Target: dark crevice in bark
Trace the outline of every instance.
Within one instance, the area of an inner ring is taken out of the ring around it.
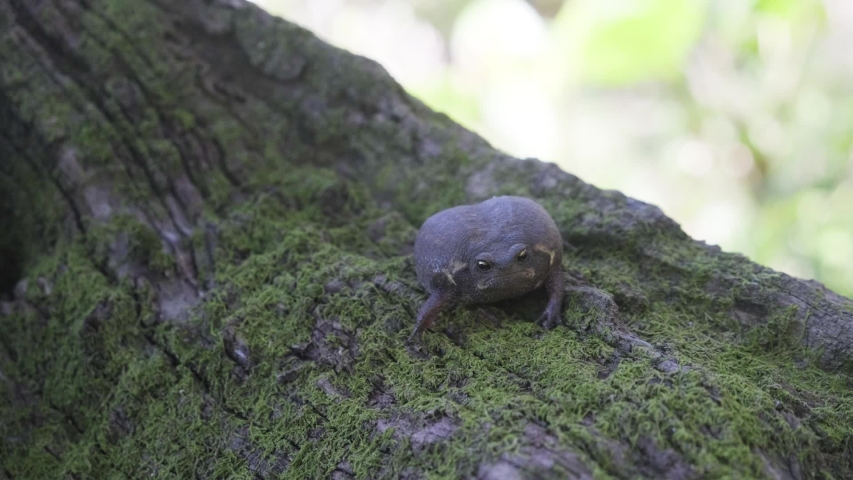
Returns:
[[[205,80],[207,74],[204,67],[198,65],[194,77],[196,86],[199,92],[203,93],[206,99],[217,105],[228,113],[229,117],[235,121],[252,141],[244,143],[248,151],[256,154],[260,154],[260,148],[256,145],[259,144],[257,131],[249,122],[240,115],[227,99],[223,99],[216,95]],[[220,156],[218,156],[220,169],[233,186],[239,186],[240,183],[236,176],[228,169],[224,159],[224,148],[217,140],[215,144]]]
[[[160,352],[164,354],[168,361],[171,367],[176,369],[180,364],[178,357],[168,349],[164,348],[158,343],[153,335],[149,333],[145,333],[143,336],[151,346],[156,348]]]
[[[328,420],[328,416],[323,412],[315,405],[311,402],[303,399],[304,402],[311,408],[313,412],[323,419],[323,420],[327,422]]]
[[[203,290],[204,292],[204,286],[200,283],[198,278],[200,271],[195,248],[189,237],[185,237],[184,242],[186,245],[186,250],[189,254],[190,268],[190,272],[193,278],[186,278],[194,287],[197,295],[200,295]]]
[[[9,346],[8,340],[5,335],[0,335],[0,345],[3,348],[3,352],[13,364],[19,362],[19,356],[17,352]],[[18,396],[19,390],[13,389],[13,393]]]
[[[64,187],[48,165],[48,161],[55,153],[30,122],[24,120],[4,91],[0,91],[0,157],[4,157],[0,170],[6,178],[3,183],[8,184],[9,190],[5,189],[0,198],[0,229],[4,236],[0,250],[0,293],[10,293],[22,275],[22,271],[27,261],[27,247],[20,242],[26,241],[20,236],[36,232],[24,230],[19,217],[23,208],[15,205],[12,188],[23,190],[25,201],[32,201],[38,198],[29,183],[16,177],[13,171],[13,165],[25,164],[37,178],[45,178],[57,189],[68,208],[72,221],[85,240],[86,232],[82,214],[68,189]],[[48,220],[33,216],[44,233],[50,230],[50,225],[43,225]],[[42,235],[43,246],[47,247],[49,240]],[[24,160],[16,163],[15,157]],[[40,150],[33,152],[33,147]]]
[[[178,356],[166,345],[160,343],[152,333],[145,333],[144,337],[149,344],[165,355],[173,369],[177,369],[181,366],[185,367],[190,373],[197,384],[201,386],[205,396],[215,401],[220,409],[228,414],[245,421],[249,420],[247,416],[233,409],[212,394],[212,388],[209,381],[198,369],[188,362],[182,362]]]
[[[19,243],[15,242],[4,243],[0,247],[0,298],[11,296],[16,284],[23,275],[24,269],[24,256]],[[10,231],[13,227],[13,222],[4,220],[11,217],[15,214],[4,205],[0,205],[0,229]]]
[[[53,457],[56,461],[61,463],[62,461],[61,456],[57,453],[55,452],[47,446],[44,446],[43,449],[44,451]]]
[[[227,109],[232,118],[236,119],[253,138],[258,138],[257,129],[242,118],[233,108],[229,102],[246,103],[250,97],[256,102],[264,104],[272,112],[287,120],[291,125],[302,144],[313,148],[317,145],[316,132],[309,127],[310,123],[294,117],[291,109],[275,101],[275,92],[280,90],[285,85],[298,84],[307,74],[309,68],[307,64],[294,76],[285,80],[271,76],[250,63],[248,54],[239,43],[233,27],[224,33],[211,33],[204,25],[182,18],[174,27],[192,38],[200,38],[205,41],[194,44],[190,39],[183,48],[192,48],[204,65],[204,71],[197,73],[198,85],[201,91],[208,93],[213,101]],[[152,3],[157,5],[165,11],[174,13],[164,5],[156,1]],[[368,104],[364,104],[362,110],[377,110]],[[228,85],[239,85],[239,93],[231,86],[224,90],[226,85],[229,81]],[[203,45],[207,48],[201,51],[196,45]],[[349,103],[349,99],[345,99],[343,103]]]
[[[57,405],[52,402],[48,402],[48,406],[72,426],[77,434],[81,436],[85,435],[87,429],[85,429],[79,424],[74,416],[65,409]],[[107,453],[99,442],[95,443],[95,447],[101,455],[106,455]]]
[[[218,228],[213,224],[209,222],[204,225],[204,236],[205,258],[207,269],[207,277],[204,281],[204,287],[209,290],[211,290],[216,287],[215,281],[216,267],[215,253],[217,242]]]
[[[146,156],[136,147],[132,132],[122,126],[126,122],[133,124],[132,118],[120,102],[116,102],[123,117],[123,122],[110,110],[103,99],[112,98],[108,93],[94,86],[102,84],[94,76],[87,63],[74,52],[70,50],[60,41],[48,33],[26,6],[19,0],[10,0],[19,23],[41,46],[43,50],[60,71],[72,79],[79,90],[84,93],[89,104],[93,105],[107,121],[110,128],[119,138],[124,149],[135,166],[141,170],[152,192],[152,198],[159,203],[169,218],[176,232],[183,234],[178,221],[166,202],[166,198],[146,160]],[[167,177],[166,182],[173,196],[177,196],[172,182]]]
[[[216,166],[230,184],[235,187],[239,187],[242,183],[228,166],[225,150],[220,141],[214,137],[206,138],[202,132],[208,127],[203,117],[196,118],[197,127],[191,127],[188,131],[190,138],[195,139],[201,150],[200,159],[212,159]],[[255,139],[256,145],[258,136],[256,129],[251,125],[226,101],[222,101],[215,95],[209,95],[207,98],[221,107],[228,112],[230,117],[241,125],[245,134]],[[154,70],[150,60],[135,47],[135,43],[128,37],[127,33],[117,27],[109,17],[95,10],[90,10],[105,22],[125,40],[126,44],[130,46],[145,63],[148,68]],[[206,66],[197,65],[195,79],[200,92],[211,93],[204,80]],[[179,34],[173,31],[166,31],[165,40],[173,44],[178,48],[186,48],[186,42],[181,41]],[[260,148],[251,144],[246,144],[247,150],[260,155]],[[207,187],[193,181],[200,188],[206,188],[205,197],[210,196]],[[120,54],[112,50],[115,57],[123,61]],[[162,118],[166,117],[161,107],[158,111]],[[215,154],[211,154],[208,144],[212,144]],[[185,167],[189,176],[192,169]],[[136,81],[143,88],[145,83]],[[172,128],[166,128],[167,133]],[[187,158],[185,163],[189,163]]]
[[[23,275],[25,264],[23,247],[19,239],[8,236],[0,244],[0,298],[12,296],[16,284]],[[14,232],[18,227],[15,217],[15,208],[12,204],[12,199],[0,195],[0,231]],[[2,142],[0,142],[0,154],[2,154]]]
[[[102,38],[91,31],[86,31],[99,47],[110,53],[112,59],[126,77],[132,81],[132,85],[138,88],[143,98],[156,114],[159,122],[158,126],[160,134],[175,146],[182,164],[183,170],[194,187],[198,189],[204,199],[209,198],[209,188],[207,184],[199,180],[199,174],[204,171],[199,164],[192,165],[190,149],[187,142],[194,140],[199,143],[204,142],[199,138],[194,138],[193,131],[186,132],[188,138],[183,138],[180,134],[183,130],[174,118],[156,98],[126,59],[123,53],[108,45]],[[138,47],[138,42],[134,42],[125,31],[97,10],[89,8],[87,12],[105,22],[112,32],[120,36],[129,52],[133,52],[145,65],[151,71],[157,71],[146,55]],[[182,196],[178,195],[173,186],[172,193],[186,211],[186,206],[182,201]],[[60,2],[56,7],[65,12],[68,17],[72,17],[73,13],[64,8]],[[80,26],[81,32],[84,27]]]
[[[293,449],[297,451],[301,449],[302,447],[298,444],[292,440],[288,438],[285,439],[285,440]]]
[[[43,450],[54,458],[58,463],[62,463],[62,457],[59,453],[55,452],[48,446],[43,446]],[[79,475],[70,472],[66,474],[68,474],[72,479],[76,480],[80,479]]]
[[[145,54],[144,50],[138,47],[139,42],[134,40],[124,29],[107,15],[103,13],[99,10],[92,7],[88,0],[76,0],[80,5],[85,8],[87,14],[90,14],[106,24],[109,30],[119,35],[124,40],[125,44],[144,64],[151,72],[156,71],[154,64],[149,56]],[[70,15],[62,2],[55,2],[56,7],[63,10]]]
[[[47,78],[51,80],[57,88],[64,91],[66,97],[75,107],[77,112],[85,112],[88,117],[88,106],[90,103],[84,98],[79,98],[67,89],[63,81],[57,77],[54,69],[39,60],[34,63],[40,68]],[[119,162],[131,183],[137,183],[136,175],[126,162],[121,161]],[[91,124],[103,124],[102,119],[90,117]],[[33,52],[33,58],[40,58],[40,56]],[[112,131],[107,125],[105,131]],[[163,200],[159,197],[158,199],[162,205]],[[163,208],[168,212],[168,207],[167,209],[164,204]],[[109,148],[114,149],[113,144]],[[122,158],[118,154],[116,158]],[[78,89],[82,94],[82,89]],[[149,220],[149,224],[154,223]]]
[[[53,410],[63,417],[74,429],[77,433],[81,435],[85,434],[85,430],[80,426],[71,414],[70,414],[64,409],[56,405],[52,402],[48,402],[48,406]]]
[[[240,187],[242,182],[238,178],[230,169],[227,164],[227,159],[225,150],[219,140],[213,138],[212,141],[216,154],[215,156],[217,164],[220,170],[233,187]],[[246,144],[247,150],[259,153],[259,150],[251,145]],[[204,128],[205,123],[202,119],[198,120],[200,128]],[[207,152],[207,145],[203,144],[206,154]],[[247,129],[246,131],[250,132],[252,131]]]
[[[6,477],[10,480],[15,480],[16,478],[9,470],[4,467],[3,468],[3,472]]]
[[[56,176],[49,172],[47,168],[43,166],[33,158],[25,152],[18,150],[19,155],[26,160],[26,164],[30,166],[34,172],[48,178],[60,194],[68,207],[77,228],[81,235],[85,239],[87,232],[83,222],[83,216],[81,212],[69,191],[64,187]],[[55,156],[52,154],[47,154],[46,157],[51,158]]]

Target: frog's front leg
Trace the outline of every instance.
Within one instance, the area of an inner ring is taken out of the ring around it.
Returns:
[[[410,342],[414,339],[420,340],[423,332],[432,325],[440,313],[450,308],[453,304],[451,296],[445,293],[437,292],[433,292],[426,302],[422,305],[417,315],[416,326],[407,341]]]
[[[549,300],[546,308],[537,320],[537,324],[548,330],[552,329],[557,325],[561,323],[562,307],[562,303],[564,291],[563,286],[563,274],[559,262],[551,269],[550,274],[545,286]]]

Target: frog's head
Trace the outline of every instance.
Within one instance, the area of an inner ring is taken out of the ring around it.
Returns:
[[[488,251],[481,252],[473,256],[467,269],[474,288],[489,297],[502,297],[520,294],[538,286],[547,275],[550,265],[551,258],[547,253],[537,249],[533,246],[521,243],[517,243],[504,248],[493,248]]]

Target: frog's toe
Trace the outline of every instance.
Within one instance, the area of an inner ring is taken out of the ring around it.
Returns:
[[[551,330],[561,323],[559,310],[550,308],[547,308],[540,316],[537,320],[537,324],[541,327],[547,330]]]

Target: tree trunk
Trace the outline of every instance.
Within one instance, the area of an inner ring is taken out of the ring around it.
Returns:
[[[599,190],[548,163],[511,158],[409,96],[376,63],[325,44],[310,33],[240,0],[0,0],[0,178],[2,281],[8,294],[0,306],[0,464],[0,479],[65,478],[672,478],[853,478],[853,400],[849,375],[853,364],[853,303],[814,282],[799,281],[688,238],[661,210],[613,192]],[[476,309],[458,309],[440,318],[419,347],[405,343],[425,294],[416,281],[410,255],[417,227],[432,213],[454,205],[479,201],[500,193],[532,196],[552,213],[566,242],[564,325],[545,332],[533,322],[547,300],[540,294],[488,307],[490,322]]]

